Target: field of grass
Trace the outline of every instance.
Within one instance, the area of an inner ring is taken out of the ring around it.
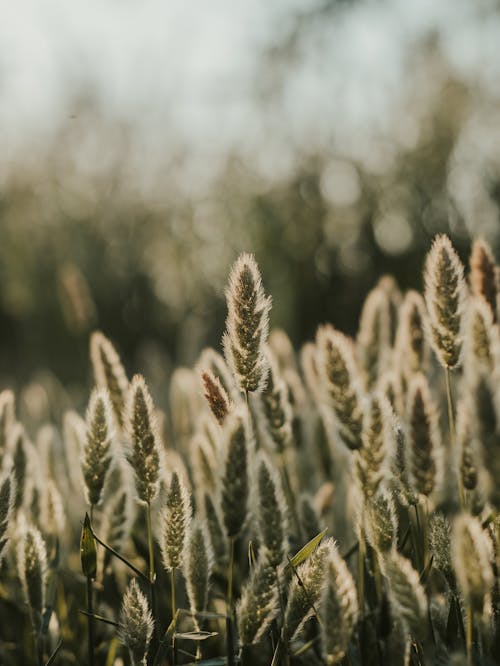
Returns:
[[[179,368],[173,373],[168,401],[152,403],[147,376],[128,376],[113,344],[101,331],[92,334],[89,347],[95,383],[85,416],[64,403],[47,407],[46,413],[65,412],[61,423],[40,423],[35,394],[24,408],[22,423],[15,394],[6,386],[0,393],[0,664],[168,665],[195,663],[216,665],[338,664],[360,666],[391,664],[496,664],[500,653],[500,383],[500,269],[484,240],[474,242],[467,271],[446,236],[437,236],[424,262],[424,293],[402,293],[391,276],[382,276],[365,301],[355,339],[326,324],[319,327],[315,339],[296,351],[284,331],[272,328],[272,304],[253,256],[243,253],[231,269],[226,292],[228,319],[220,350],[202,349],[195,368]]]

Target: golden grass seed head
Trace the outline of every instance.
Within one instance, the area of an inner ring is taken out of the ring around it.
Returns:
[[[492,373],[499,368],[500,346],[500,340],[498,327],[494,325],[493,315],[489,306],[483,298],[478,297],[470,299],[467,311],[466,326],[466,347],[465,368],[468,376],[481,370]]]
[[[267,341],[271,298],[265,296],[259,269],[253,255],[242,253],[231,269],[226,295],[228,311],[226,322],[226,330],[223,340],[225,358],[235,378],[239,390],[245,393],[252,392],[260,392],[265,386],[268,370],[264,347]]]
[[[433,558],[433,566],[444,574],[448,581],[451,581],[453,577],[453,570],[451,558],[451,525],[447,517],[442,512],[436,512],[431,517],[429,527],[429,540],[430,552]]]
[[[283,633],[285,640],[289,641],[295,638],[301,631],[305,623],[314,613],[314,608],[319,602],[325,589],[326,579],[325,574],[328,561],[335,546],[332,538],[328,538],[322,541],[315,551],[301,564],[297,568],[297,575],[293,575],[289,588],[284,618]]]
[[[108,475],[113,457],[113,420],[109,395],[107,389],[97,388],[92,392],[89,402],[86,419],[87,428],[86,435],[81,457],[81,464],[84,487],[87,502],[91,505],[97,506],[102,502],[104,486]]]
[[[213,552],[209,536],[205,525],[201,521],[196,520],[193,525],[191,530],[187,547],[187,553],[184,568],[184,574],[186,582],[186,587],[191,613],[197,613],[202,612],[206,610],[208,602],[209,585],[213,567]]]
[[[152,637],[154,626],[154,621],[145,596],[141,591],[135,579],[132,579],[123,597],[122,605],[120,614],[119,629],[118,636],[121,643],[126,646],[129,650],[133,666],[146,666],[148,649]]]
[[[230,370],[223,356],[211,347],[207,347],[200,354],[196,367],[198,374],[205,370],[209,370],[215,378],[219,381],[227,395],[231,401],[237,401],[239,396],[235,382]]]
[[[474,240],[470,257],[470,282],[473,295],[482,297],[490,309],[494,321],[498,321],[498,312],[497,307],[498,289],[496,271],[497,273],[495,260],[490,246],[482,237]]]
[[[462,485],[467,490],[471,491],[476,488],[478,481],[478,462],[473,439],[469,409],[464,400],[462,400],[457,404],[456,434],[458,453],[459,458],[458,463]]]
[[[370,292],[364,302],[360,318],[360,325],[356,343],[356,349],[360,364],[365,374],[367,387],[371,388],[376,383],[390,356],[391,348],[391,311],[389,297],[384,289],[377,287]]]
[[[397,544],[398,525],[397,516],[392,494],[385,490],[381,490],[374,497],[366,501],[364,513],[364,529],[368,542],[378,555],[385,555],[395,548]]]
[[[225,419],[231,410],[231,403],[228,395],[218,377],[217,377],[209,370],[204,370],[201,374],[204,390],[205,397],[212,412],[219,425],[223,424]]]
[[[326,585],[322,596],[320,609],[322,649],[327,666],[332,666],[339,663],[345,655],[353,632],[357,622],[359,609],[355,582],[345,562],[335,548],[331,552],[326,565]]]
[[[273,356],[269,348],[265,348],[268,361],[268,376],[266,386],[259,395],[263,415],[262,424],[267,437],[275,448],[281,454],[292,444],[292,425],[293,415],[292,408],[290,404],[288,386],[280,375],[276,360]]]
[[[275,567],[271,566],[266,549],[262,548],[259,552],[258,560],[251,572],[249,579],[243,588],[236,610],[239,639],[243,645],[250,645],[258,642],[267,630],[279,611],[279,601]]]
[[[362,443],[363,413],[361,403],[360,380],[359,373],[355,362],[352,342],[345,336],[328,325],[318,328],[317,339],[318,356],[317,363],[323,388],[335,413],[339,428],[340,435],[345,444],[352,450],[361,449]]]
[[[194,489],[200,493],[208,492],[212,493],[216,491],[217,478],[217,474],[215,466],[215,453],[205,434],[200,432],[195,435],[191,441],[190,450],[191,467],[194,480]]]
[[[357,478],[363,494],[367,497],[371,497],[375,495],[387,472],[387,463],[392,455],[394,444],[392,422],[392,410],[389,403],[382,395],[372,394],[368,401],[365,416],[363,420],[362,445],[356,454],[354,462]]]
[[[429,330],[431,343],[440,362],[445,368],[454,368],[460,365],[463,340],[463,316],[466,298],[466,288],[463,266],[448,237],[443,234],[435,237],[426,259],[424,274],[425,290],[425,298],[429,319]]]
[[[429,363],[430,351],[426,333],[427,325],[425,303],[421,295],[413,290],[409,290],[405,295],[400,311],[396,340],[396,358],[403,374],[407,380],[414,374],[418,372],[425,372]]]
[[[395,445],[391,468],[392,473],[391,482],[396,496],[400,504],[407,506],[417,504],[418,498],[410,482],[409,473],[408,469],[409,465],[408,444],[406,435],[400,423],[395,423]]]
[[[16,512],[23,506],[27,497],[27,493],[29,477],[28,472],[28,459],[27,448],[28,444],[23,426],[17,422],[11,429],[10,436],[9,448],[11,452],[13,465],[12,470],[15,483],[15,487],[14,508]]]
[[[286,503],[279,475],[264,452],[260,451],[257,457],[257,469],[258,505],[257,518],[260,543],[266,547],[270,564],[275,567],[283,562],[288,552],[288,520]]]
[[[0,565],[5,554],[9,539],[9,528],[13,517],[15,493],[15,481],[13,473],[12,472],[3,475],[0,479]]]
[[[494,581],[492,565],[492,556],[490,540],[483,529],[479,519],[463,513],[456,519],[452,529],[451,546],[451,556],[458,584],[467,602],[471,607],[474,613],[482,614],[493,587]]]
[[[390,599],[394,617],[398,617],[412,634],[416,636],[421,635],[425,622],[427,610],[427,599],[423,588],[420,582],[420,576],[408,559],[396,551],[392,551],[390,556],[382,561],[382,571],[388,583]]]
[[[161,520],[162,524],[160,543],[163,565],[168,572],[178,568],[183,564],[186,548],[188,542],[192,511],[190,499],[188,490],[181,476],[174,471],[171,478]]]
[[[115,419],[117,424],[120,429],[124,428],[125,420],[125,410],[128,388],[128,380],[123,366],[119,356],[113,344],[101,332],[97,331],[91,335],[90,344],[90,353],[96,385],[100,388],[108,391]]]
[[[409,469],[411,483],[416,493],[429,497],[433,492],[441,478],[440,457],[441,450],[437,409],[431,396],[427,380],[423,374],[414,375],[409,387],[407,412],[408,432]]]
[[[222,521],[217,508],[213,501],[212,497],[209,493],[205,493],[203,505],[205,518],[216,564],[220,565],[226,558],[227,552],[227,540],[222,525]]]
[[[18,544],[17,557],[18,573],[26,600],[30,610],[33,626],[36,631],[40,630],[45,600],[47,569],[47,559],[45,543],[37,527],[28,526],[20,538]]]
[[[128,461],[133,469],[137,494],[140,501],[146,503],[151,503],[158,493],[162,451],[162,447],[157,428],[156,417],[151,397],[143,376],[137,375],[132,380],[129,392],[127,415],[127,423],[131,447],[128,456]]]
[[[250,483],[249,476],[250,452],[250,435],[245,412],[237,409],[228,419],[225,425],[223,458],[220,483],[221,491],[221,505],[224,523],[228,538],[236,538],[242,530],[247,518]]]

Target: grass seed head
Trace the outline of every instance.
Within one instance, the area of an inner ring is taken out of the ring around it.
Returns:
[[[473,295],[482,297],[490,309],[494,321],[498,321],[498,312],[497,308],[498,288],[496,272],[496,265],[491,248],[487,242],[481,238],[477,238],[473,243],[470,258],[470,282]]]
[[[134,472],[135,483],[138,497],[141,502],[150,503],[156,497],[159,487],[159,479],[162,447],[157,429],[156,417],[151,397],[144,378],[137,374],[132,380],[129,393],[127,416],[128,431],[131,444],[131,449],[128,456],[128,460]]]
[[[250,435],[245,413],[239,410],[231,415],[224,427],[224,455],[222,467],[221,490],[221,504],[225,528],[228,538],[236,538],[242,530],[247,518],[250,483],[249,479],[250,449]]]
[[[104,486],[108,475],[113,457],[112,443],[113,439],[113,425],[110,399],[107,389],[97,389],[92,392],[89,403],[86,420],[87,425],[86,436],[81,458],[81,463],[85,494],[89,504],[96,506],[102,502]]]
[[[264,547],[260,552],[256,565],[253,568],[248,581],[242,590],[241,597],[236,608],[238,632],[242,645],[248,645],[257,643],[268,629],[272,621],[277,615],[279,610],[277,581],[275,568],[270,563],[267,552]]]
[[[154,625],[154,621],[145,596],[141,591],[135,579],[132,579],[129,586],[124,595],[120,615],[120,627],[118,635],[121,643],[126,646],[129,650],[133,666],[146,666],[148,649],[152,636]]]
[[[331,552],[326,565],[326,583],[321,602],[321,628],[322,648],[327,666],[332,666],[341,662],[346,653],[358,616],[358,602],[355,582],[345,562],[335,547]]]
[[[466,289],[463,266],[447,235],[437,235],[434,240],[426,259],[424,275],[425,287],[425,298],[429,319],[429,330],[431,343],[438,358],[443,367],[452,369],[460,365],[463,341],[463,319],[466,297]]]
[[[190,533],[184,570],[187,591],[190,607],[192,613],[197,613],[205,611],[207,607],[210,579],[213,567],[213,554],[211,545],[206,526],[197,520],[193,525]]]
[[[270,564],[275,567],[281,564],[284,560],[288,551],[288,540],[287,536],[288,520],[286,502],[277,470],[273,468],[268,457],[264,452],[260,450],[257,461],[258,510],[257,510],[259,537],[260,542],[266,547]]]
[[[184,560],[186,548],[188,542],[191,519],[191,504],[188,490],[180,475],[174,471],[171,478],[162,515],[162,527],[160,543],[164,568],[169,572],[180,567]]]
[[[240,255],[231,270],[226,295],[228,313],[223,343],[226,360],[233,373],[240,392],[260,392],[265,386],[268,369],[264,348],[267,341],[269,314],[271,307],[271,298],[265,296],[259,269],[252,255],[244,253]]]
[[[101,332],[94,332],[91,337],[90,344],[90,354],[94,372],[95,382],[98,387],[108,391],[115,419],[117,424],[120,429],[124,428],[125,418],[124,412],[126,404],[128,388],[128,380],[120,358],[113,345]]]
[[[30,610],[33,626],[36,632],[40,630],[45,600],[47,569],[47,559],[45,543],[38,529],[30,525],[22,535],[18,543],[17,561],[19,578],[21,582],[26,601]]]

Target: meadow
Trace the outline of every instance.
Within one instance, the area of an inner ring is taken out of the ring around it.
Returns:
[[[401,291],[392,276],[384,275],[366,296],[355,338],[326,323],[319,326],[315,339],[295,350],[285,331],[272,328],[272,305],[254,256],[242,253],[231,269],[226,290],[227,320],[220,349],[203,349],[194,368],[178,367],[172,374],[168,403],[153,402],[146,377],[127,371],[106,332],[94,331],[88,345],[95,384],[84,415],[65,404],[54,405],[53,414],[64,411],[63,420],[43,423],[26,408],[21,423],[15,392],[0,387],[0,664],[177,665],[276,665],[496,664],[500,653],[500,456],[500,270],[486,241],[474,241],[467,269],[446,235],[435,237],[423,265],[423,292]]]

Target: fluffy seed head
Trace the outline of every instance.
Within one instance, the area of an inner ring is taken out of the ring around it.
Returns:
[[[466,361],[465,365],[466,371],[469,376],[479,370],[483,370],[487,372],[493,372],[499,361],[500,344],[498,327],[494,325],[493,315],[489,306],[483,298],[477,297],[471,299],[469,305],[467,313],[467,330]]]
[[[228,313],[223,343],[226,360],[232,371],[241,392],[252,392],[261,391],[265,385],[267,374],[267,364],[264,349],[268,334],[268,322],[271,305],[271,299],[265,296],[259,269],[252,255],[244,253],[237,260],[231,270],[226,296]]]
[[[363,416],[361,406],[361,397],[359,387],[359,376],[354,359],[352,344],[344,335],[329,326],[324,326],[319,328],[317,335],[318,359],[318,367],[324,388],[336,415],[341,437],[347,446],[352,450],[359,449],[362,445],[361,435],[363,424]]]
[[[185,572],[186,586],[191,612],[196,613],[205,611],[207,606],[209,585],[213,566],[213,554],[210,540],[205,527],[201,522],[197,521],[193,526],[190,535],[187,550],[187,555],[185,565]]]
[[[237,605],[237,616],[238,634],[243,645],[248,645],[256,643],[260,640],[277,614],[279,609],[275,567],[270,564],[265,547],[259,554],[258,560],[252,571],[249,579],[242,591],[241,597]]]
[[[15,484],[14,508],[17,512],[23,506],[27,492],[28,472],[28,460],[27,449],[28,445],[24,429],[21,425],[16,423],[11,429],[11,437],[9,447],[12,452],[13,462],[13,467],[12,471]]]
[[[272,566],[276,567],[282,563],[288,551],[287,526],[287,510],[286,503],[278,473],[272,466],[266,454],[262,450],[257,457],[258,515],[258,525],[260,542],[267,548],[269,562]]]
[[[221,483],[221,504],[225,528],[229,538],[234,538],[239,535],[247,518],[249,486],[249,434],[245,414],[238,410],[232,414],[225,424],[224,441],[224,452]]]
[[[453,572],[451,558],[451,526],[444,514],[438,512],[433,514],[430,521],[430,530],[429,534],[430,550],[433,557],[433,566],[444,574],[448,580],[452,580]]]
[[[478,519],[466,514],[463,514],[457,518],[453,527],[451,545],[451,556],[458,583],[465,598],[475,613],[482,614],[488,598],[492,590],[494,581],[491,563],[491,549],[489,540]]]
[[[90,354],[94,372],[95,382],[98,387],[108,391],[113,410],[114,416],[120,429],[123,428],[125,420],[124,411],[126,403],[128,388],[128,382],[127,377],[119,356],[111,342],[100,332],[94,332],[91,337],[90,344]]]
[[[480,237],[473,242],[470,260],[470,282],[473,295],[482,297],[489,307],[494,320],[498,321],[497,302],[498,295],[497,290],[496,265],[491,248],[487,242]]]
[[[440,446],[437,411],[431,396],[426,378],[419,373],[413,378],[409,388],[407,416],[408,422],[409,468],[411,481],[415,492],[429,497],[435,489],[439,475],[439,462]]]
[[[164,567],[169,572],[180,567],[183,562],[188,539],[191,520],[191,505],[188,491],[183,481],[177,472],[173,472],[162,517],[162,529],[160,543]]]
[[[365,519],[365,531],[368,541],[377,554],[386,554],[393,550],[396,546],[398,525],[396,512],[392,495],[386,491],[381,491],[373,498],[366,502],[364,515]]]
[[[122,605],[120,615],[120,626],[118,635],[120,642],[129,649],[133,666],[146,666],[147,652],[152,635],[154,626],[154,621],[145,596],[139,588],[135,579],[132,579],[128,588],[123,597]]]
[[[360,326],[357,339],[357,352],[361,367],[365,372],[368,388],[372,387],[376,382],[384,368],[390,354],[391,342],[391,321],[389,296],[384,289],[377,287],[369,293],[364,303],[360,319]]]
[[[429,348],[425,332],[427,326],[426,321],[425,303],[422,297],[418,292],[411,290],[406,293],[401,307],[396,339],[396,358],[407,381],[416,372],[425,372],[429,359]]]
[[[227,395],[232,400],[238,397],[234,380],[225,360],[223,356],[214,349],[210,347],[204,349],[200,355],[197,365],[197,369],[200,374],[205,370],[209,370],[215,378],[219,381]]]
[[[265,388],[260,395],[260,399],[264,416],[263,422],[265,431],[274,446],[279,453],[283,453],[292,441],[292,422],[293,416],[292,409],[290,404],[288,386],[280,375],[276,362],[269,349],[267,349],[268,366],[269,370],[267,384]]]
[[[210,408],[219,425],[222,425],[231,408],[231,404],[228,396],[219,379],[209,370],[204,370],[202,373],[202,380],[207,401]]]
[[[478,469],[476,452],[474,449],[474,443],[471,426],[469,410],[464,400],[458,402],[457,411],[457,438],[459,461],[459,467],[462,484],[466,490],[475,490],[478,480]]]
[[[30,609],[33,625],[36,631],[40,629],[45,601],[45,597],[47,562],[47,558],[45,544],[40,533],[36,528],[31,526],[27,528],[19,540],[17,556],[18,573],[26,600]]]
[[[426,260],[424,275],[425,287],[425,298],[429,319],[429,328],[431,343],[440,362],[445,368],[455,368],[460,364],[463,339],[463,314],[466,297],[466,290],[463,272],[463,267],[447,235],[437,235],[434,240]]]
[[[297,568],[297,576],[293,575],[289,590],[284,619],[284,635],[286,640],[291,640],[299,634],[305,623],[314,613],[314,608],[319,602],[325,588],[325,575],[327,564],[335,547],[333,539],[329,538],[323,541],[312,555]],[[301,584],[297,582],[300,578]]]
[[[205,492],[203,506],[212,548],[216,563],[219,564],[225,559],[227,551],[227,546],[226,539],[219,514],[210,494],[206,493]]]
[[[367,498],[375,495],[386,473],[386,461],[390,458],[393,448],[393,434],[391,418],[392,411],[390,406],[384,397],[380,395],[374,394],[370,398],[366,415],[364,419],[364,425],[362,435],[362,445],[355,458],[355,468],[362,492]]]
[[[333,548],[326,564],[326,585],[322,595],[320,615],[322,620],[321,627],[322,647],[327,665],[332,666],[339,663],[343,658],[347,650],[358,616],[358,602],[355,582],[345,562],[335,548]]]
[[[81,463],[84,486],[87,502],[91,505],[99,505],[103,497],[103,490],[109,471],[112,459],[112,415],[109,395],[106,389],[94,389],[91,395],[87,412],[86,421],[87,426],[86,437],[82,453]]]
[[[399,618],[413,635],[420,635],[425,622],[427,607],[427,599],[418,573],[413,567],[410,561],[394,550],[390,557],[384,560],[382,571],[388,582],[391,602],[394,610],[394,616]]]
[[[156,418],[151,397],[143,376],[136,375],[132,380],[129,393],[127,422],[131,444],[131,450],[128,456],[128,460],[134,472],[136,488],[139,500],[145,503],[151,503],[158,491],[161,453],[161,446],[156,423]]]

